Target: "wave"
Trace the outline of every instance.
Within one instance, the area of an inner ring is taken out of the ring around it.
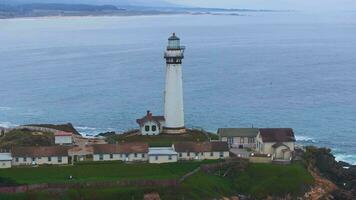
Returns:
[[[10,122],[0,122],[0,127],[7,128],[9,128],[19,126],[16,124],[14,124]]]
[[[317,143],[319,142],[315,139],[311,137],[298,135],[297,134],[296,139],[299,143],[300,142]]]
[[[83,126],[75,126],[75,129],[83,136],[94,136],[100,133],[114,131],[114,129],[112,128],[98,128]]]
[[[335,153],[334,155],[336,160],[339,161],[343,161],[348,163],[352,165],[356,165],[356,155],[347,154],[339,153]]]
[[[12,109],[11,107],[1,106],[0,107],[0,111],[8,111]]]

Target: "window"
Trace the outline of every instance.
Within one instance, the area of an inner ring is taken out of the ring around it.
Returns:
[[[203,154],[205,153],[201,152],[201,156],[205,155]]]
[[[254,143],[255,142],[253,137],[249,137],[251,138],[248,138],[248,143]]]
[[[240,139],[240,143],[244,143],[244,137],[241,137]]]
[[[196,158],[199,154],[200,153],[195,153]]]
[[[99,160],[103,160],[103,154],[100,154],[99,156]]]
[[[188,151],[187,156],[190,157],[190,152],[189,153]]]
[[[110,159],[113,159],[113,154],[110,154]]]
[[[212,153],[211,151],[210,156],[213,157],[214,155],[213,151]]]
[[[136,154],[135,152],[134,157],[137,158],[137,153]]]
[[[179,153],[179,157],[182,157],[182,153]]]
[[[48,162],[51,162],[51,157],[48,157]]]
[[[220,152],[220,158],[223,158],[224,156],[224,152]]]
[[[152,126],[152,131],[156,131],[157,130],[157,126],[155,125]]]
[[[25,163],[27,161],[27,157],[24,157],[23,160]]]
[[[145,158],[145,154],[142,154],[142,158]]]
[[[145,131],[149,131],[150,129],[150,128],[147,124],[145,127]]]
[[[172,156],[170,154],[168,158],[170,160],[172,160]]]
[[[126,158],[129,158],[129,154],[125,154]]]
[[[155,156],[155,160],[158,160],[158,156]]]
[[[36,160],[35,157],[32,157],[32,161],[34,162]]]
[[[122,154],[120,154],[120,158],[122,158]]]
[[[62,157],[58,157],[58,163],[62,163]]]
[[[15,161],[16,159],[16,162],[19,162],[19,158],[16,157]]]

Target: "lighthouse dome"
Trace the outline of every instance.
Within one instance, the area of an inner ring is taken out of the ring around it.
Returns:
[[[180,39],[177,37],[175,33],[173,33],[171,37],[169,37],[168,41],[168,45],[167,49],[180,49]]]

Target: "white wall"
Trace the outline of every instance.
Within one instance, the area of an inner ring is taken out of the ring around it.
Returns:
[[[127,154],[112,154],[112,156],[114,157],[110,158],[110,154],[102,154],[103,158],[102,160],[100,158],[100,154],[94,154],[93,157],[93,161],[107,161],[113,160],[111,161],[118,160],[131,162],[134,161],[146,161],[148,160],[148,156],[147,153],[137,153],[136,156],[137,154],[136,158],[134,153],[130,153],[130,155],[129,153],[127,158],[126,155]]]
[[[142,127],[141,126],[141,131],[142,135],[158,135],[160,132],[160,128],[158,124],[154,121],[146,121]],[[152,131],[152,126],[156,126],[156,131]],[[147,126],[149,126],[149,131],[146,131],[145,128]]]
[[[72,136],[55,136],[55,144],[71,144],[72,142]]]
[[[224,159],[229,157],[229,153],[230,152],[226,151],[222,153],[222,157],[220,157],[220,152],[203,152],[203,155],[201,152],[197,153],[194,152],[190,152],[188,156],[188,152],[183,152],[179,153],[178,151],[178,160],[201,160],[210,159],[214,160],[219,159]]]
[[[183,98],[183,92],[182,73],[182,69],[181,64],[167,64],[166,69],[166,77],[165,92],[164,111],[165,123],[165,127],[170,128],[179,128],[185,126],[184,121]]]
[[[230,146],[231,144],[232,146],[233,147],[238,148],[240,144],[241,146],[242,144],[243,148],[255,148],[255,142],[256,138],[254,137],[223,137],[222,136],[221,141],[228,142]],[[242,138],[244,139],[241,139]],[[231,142],[233,143],[230,143]]]
[[[11,168],[11,161],[0,161],[0,168]]]
[[[48,164],[57,165],[61,165],[68,164],[68,156],[59,156],[62,158],[62,162],[59,162],[59,157],[55,156],[51,156],[51,161],[48,160],[48,157],[33,157],[35,158],[34,162],[39,165]],[[12,164],[12,165],[16,166],[21,165],[32,165],[33,161],[32,157],[26,157],[26,159],[23,157],[13,157]]]
[[[155,163],[159,164],[160,163],[168,163],[177,162],[178,160],[178,156],[176,155],[171,155],[171,159],[169,159],[169,155],[149,155],[149,163]]]

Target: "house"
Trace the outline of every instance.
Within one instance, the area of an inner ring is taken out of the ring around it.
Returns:
[[[294,134],[293,129],[289,128],[262,128],[264,129],[259,129],[259,134],[257,135],[256,142],[256,149],[257,153],[270,155],[272,160],[291,160],[294,152],[295,142],[296,140]]]
[[[241,148],[239,149],[246,148],[255,148],[255,139],[259,132],[259,129],[255,128],[219,128],[218,131],[218,135],[220,139],[220,141],[228,142],[229,146],[229,147],[234,148]]]
[[[55,144],[65,145],[68,144],[72,144],[73,142],[72,135],[74,134],[70,132],[58,131],[54,133],[55,139]]]
[[[20,165],[41,165],[45,164],[54,165],[61,165],[68,164],[68,151],[67,147],[59,146],[51,146],[43,147],[37,146],[35,147],[13,147],[11,151],[12,157],[13,157],[12,164],[13,165],[15,166]]]
[[[119,160],[127,162],[143,161],[147,161],[148,159],[148,143],[134,142],[133,143],[129,143],[109,144],[99,144],[93,145],[93,153],[94,151],[93,160],[96,161],[106,161]]]
[[[164,116],[153,116],[151,112],[149,111],[147,111],[147,115],[140,119],[137,119],[136,121],[139,125],[141,134],[144,135],[157,135],[161,133],[163,129],[165,123],[165,119]]]
[[[175,151],[173,147],[151,147],[153,148],[149,148],[148,157],[149,163],[166,163],[177,162],[178,160],[178,153]]]
[[[224,159],[229,157],[229,150],[228,143],[219,141],[220,142],[189,142],[175,143],[174,146],[175,151],[178,153],[178,160],[192,160],[219,159]]]
[[[0,169],[5,168],[11,168],[12,158],[11,153],[0,153]]]

